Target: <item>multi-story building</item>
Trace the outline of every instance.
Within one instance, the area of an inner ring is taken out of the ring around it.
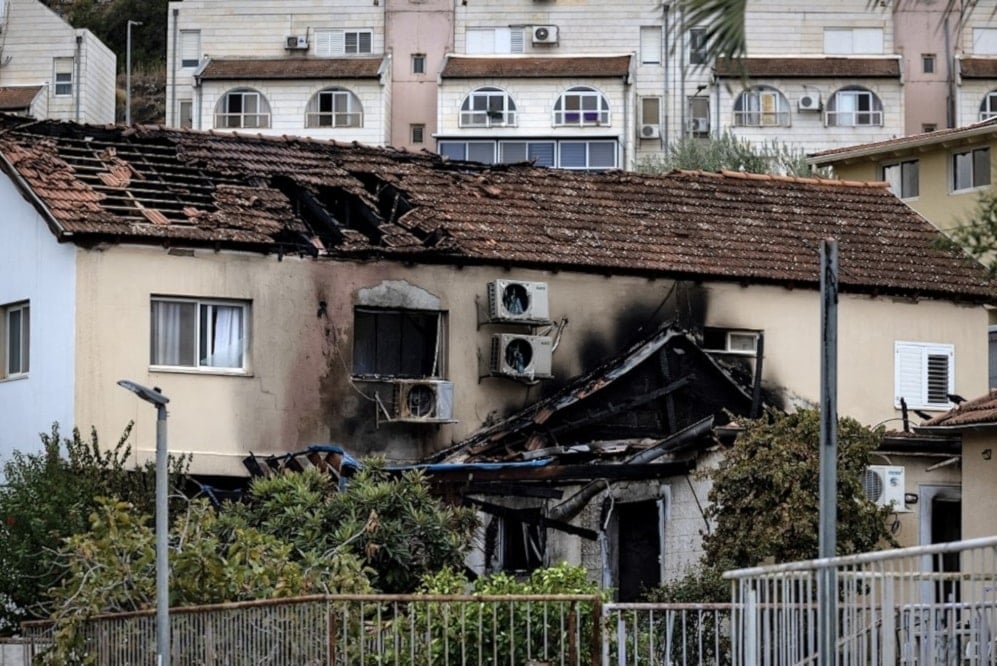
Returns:
[[[113,123],[115,116],[115,91],[116,55],[88,30],[74,28],[38,0],[0,0],[0,111],[47,118],[99,124]]]
[[[361,6],[341,0],[288,0],[268,9],[227,0],[188,0],[170,3],[167,124],[174,126],[316,136],[431,150],[458,159],[503,162],[531,159],[540,164],[579,169],[633,168],[662,156],[671,142],[684,137],[712,137],[728,130],[759,145],[776,141],[812,152],[966,123],[990,112],[991,81],[997,81],[997,35],[981,9],[963,20],[940,4],[922,0],[872,7],[864,0],[827,3],[747,2],[747,58],[713,63],[708,57],[706,27],[688,24],[678,3],[640,0],[624,4],[578,0],[376,0]]]

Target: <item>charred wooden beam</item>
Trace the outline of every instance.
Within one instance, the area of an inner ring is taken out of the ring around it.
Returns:
[[[476,506],[486,512],[500,517],[513,519],[523,523],[554,529],[595,541],[598,537],[597,531],[579,527],[563,521],[555,520],[527,511],[507,507],[467,497],[466,501],[470,504]]]

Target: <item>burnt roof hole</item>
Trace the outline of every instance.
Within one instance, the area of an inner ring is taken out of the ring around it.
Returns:
[[[338,245],[343,239],[343,225],[334,213],[329,210],[322,199],[309,189],[288,176],[282,175],[277,175],[272,178],[271,185],[280,191],[286,196],[308,230],[327,247]],[[306,239],[284,239],[296,246],[299,242],[306,243]]]
[[[402,216],[414,208],[402,191],[394,185],[385,181],[376,174],[368,172],[351,172],[351,176],[355,178],[363,185],[365,189],[376,197],[380,216],[383,220],[389,223],[394,223]]]

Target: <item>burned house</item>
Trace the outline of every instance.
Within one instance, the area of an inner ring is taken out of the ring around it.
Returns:
[[[560,471],[588,467],[580,487],[600,470],[662,445],[669,456],[624,466],[680,465],[672,490],[626,490],[658,481],[621,479],[615,519],[640,521],[665,491],[673,494],[666,521],[696,535],[703,524],[682,468],[690,459],[672,438],[711,415],[748,413],[766,400],[784,408],[816,402],[819,383],[819,241],[837,237],[841,253],[839,320],[839,410],[868,424],[899,416],[900,397],[913,408],[940,413],[950,408],[946,391],[974,395],[986,391],[987,313],[994,291],[984,270],[964,255],[937,246],[938,231],[881,185],[732,173],[584,173],[519,164],[490,166],[353,144],[140,127],[99,127],[2,117],[0,124],[0,245],[7,253],[0,267],[0,456],[31,448],[52,422],[96,428],[107,439],[135,420],[134,449],[140,461],[154,452],[155,413],[115,384],[120,378],[159,388],[170,398],[169,446],[192,455],[192,473],[208,477],[244,477],[246,454],[275,455],[333,442],[358,457],[380,454],[394,464],[487,464],[551,474],[531,456],[549,449]],[[600,552],[571,541],[547,558],[600,558]],[[712,434],[680,443],[702,452]],[[599,522],[580,515],[565,522],[591,529]],[[605,494],[583,506],[600,512]],[[547,508],[573,497],[565,489]]]

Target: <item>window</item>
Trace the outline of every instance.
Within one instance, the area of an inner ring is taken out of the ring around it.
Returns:
[[[192,118],[193,112],[193,104],[191,99],[182,99],[178,100],[179,112],[179,120],[178,125],[182,128],[186,128],[188,129],[193,127],[193,122]]]
[[[931,74],[935,73],[936,59],[936,54],[922,54],[922,72],[926,74]]]
[[[921,127],[922,133],[935,132],[938,126],[934,123],[924,123]]]
[[[369,30],[318,29],[314,29],[315,52],[317,56],[325,57],[346,55],[371,54],[373,33]]]
[[[882,54],[884,50],[883,32],[882,28],[824,28],[824,53],[834,55],[869,54]]]
[[[152,366],[187,368],[206,370],[246,370],[249,304],[239,302],[189,299],[152,298],[151,303],[151,335],[150,362]]]
[[[560,126],[576,125],[581,126],[598,126],[610,124],[610,114],[608,101],[601,93],[589,87],[580,86],[571,88],[561,95],[555,103],[553,113],[553,126]]]
[[[712,352],[719,352],[738,355],[757,355],[758,341],[761,335],[759,331],[738,329],[732,329],[716,327],[705,327],[703,331],[703,348]]]
[[[663,42],[661,26],[641,26],[639,35],[640,43],[640,59],[641,64],[660,64],[662,61],[662,48]]]
[[[889,183],[891,191],[900,198],[911,198],[919,196],[919,160],[908,160],[892,164],[884,165],[882,169],[882,180]]]
[[[617,146],[615,141],[560,141],[559,146],[559,167],[565,169],[600,170],[616,168],[616,162]]]
[[[689,30],[688,39],[688,61],[690,64],[699,65],[707,63],[708,42],[707,37],[707,28],[693,28]]]
[[[6,378],[24,375],[29,371],[30,315],[29,304],[27,301],[0,306],[0,316],[2,316],[2,328],[0,332],[3,343],[3,363],[0,367],[0,378]]]
[[[688,109],[688,125],[687,130],[693,137],[702,138],[708,137],[710,132],[710,100],[706,97],[693,96],[687,99]]]
[[[193,68],[198,66],[200,59],[200,30],[181,30],[179,38],[180,40],[180,49],[181,67],[188,68]]]
[[[790,108],[787,100],[781,92],[768,86],[759,86],[742,92],[735,101],[734,110],[734,126],[749,127],[790,127]]]
[[[962,190],[985,186],[990,184],[990,167],[989,148],[985,147],[958,152],[953,155],[952,169],[953,177],[952,190]]]
[[[438,154],[453,160],[480,162],[490,164],[495,163],[495,156],[496,144],[492,141],[439,141]]]
[[[641,97],[641,105],[640,109],[642,125],[649,125],[660,126],[661,122],[661,98],[655,96]]]
[[[416,144],[420,144],[424,143],[425,131],[425,124],[410,124],[410,142]]]
[[[985,96],[980,106],[979,120],[983,121],[997,116],[997,90],[988,92]]]
[[[361,307],[355,310],[353,367],[355,375],[367,377],[377,376],[411,378],[442,377],[442,347],[444,318],[442,312],[426,310],[392,310]]]
[[[57,96],[68,96],[73,94],[73,80],[74,58],[54,58],[54,94]]]
[[[426,70],[426,58],[425,54],[413,54],[411,62],[412,64],[412,74],[425,74]]]
[[[501,570],[509,572],[531,572],[543,566],[546,532],[541,526],[541,511],[537,509],[524,509],[495,520],[501,520],[500,527],[501,555],[502,553]]]
[[[270,117],[269,106],[266,100],[259,92],[248,89],[236,89],[227,93],[220,99],[216,108],[215,123],[215,128],[268,128],[270,124]]]
[[[500,127],[516,125],[516,105],[506,92],[494,87],[484,87],[471,92],[462,103],[458,124],[462,127]]]
[[[320,128],[363,127],[363,112],[359,99],[350,91],[339,88],[328,88],[317,93],[310,99],[306,112],[306,128]]]
[[[551,167],[555,166],[555,142],[551,141],[501,141],[499,145],[499,163],[512,163],[528,161],[533,162],[536,166]]]
[[[845,127],[868,126],[881,126],[883,122],[883,115],[881,102],[875,94],[865,89],[857,87],[848,87],[834,93],[828,103],[826,114],[826,125],[831,126]]]
[[[990,326],[988,330],[988,349],[989,387],[993,388],[997,388],[997,326]]]
[[[973,28],[973,39],[972,52],[976,55],[993,55],[997,54],[997,28]]]
[[[909,408],[935,409],[949,409],[951,405],[947,395],[954,392],[954,349],[953,345],[907,342],[895,342],[895,406],[900,408],[900,399],[903,398]]]
[[[523,28],[468,28],[466,32],[466,54],[494,54],[523,53],[525,49],[525,33]]]

